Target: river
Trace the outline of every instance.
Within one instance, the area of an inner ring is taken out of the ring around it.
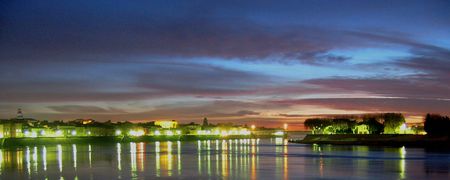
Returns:
[[[103,144],[72,144],[7,148],[0,149],[0,179],[146,179],[163,178],[208,179],[314,179],[318,178],[329,179],[449,179],[450,163],[450,152],[431,152],[421,148],[349,146],[317,145],[289,144],[285,139],[247,139],[245,140],[221,140],[182,142],[178,141],[168,142],[133,143]]]

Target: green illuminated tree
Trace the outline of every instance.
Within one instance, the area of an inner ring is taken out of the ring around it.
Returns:
[[[405,124],[405,119],[403,115],[400,113],[385,113],[383,116],[384,121],[383,126],[384,124],[384,133],[387,134],[395,134],[399,133],[400,129],[400,127],[404,122]]]

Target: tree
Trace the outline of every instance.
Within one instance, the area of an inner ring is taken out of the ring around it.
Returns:
[[[337,119],[333,119],[331,125],[333,127],[334,131],[334,133],[341,134],[343,134],[352,133],[352,129],[355,127],[356,123],[355,121],[345,118],[339,118]]]
[[[381,134],[383,132],[384,128],[383,124],[378,121],[377,118],[373,117],[364,117],[362,124],[367,125],[370,134]]]
[[[450,135],[450,120],[448,116],[443,116],[436,114],[427,114],[425,118],[424,127],[424,128],[428,135],[439,135],[437,136],[446,135]]]
[[[329,119],[314,118],[312,119],[306,119],[304,123],[305,127],[306,127],[313,130],[313,133],[322,133],[325,128],[326,127],[331,125],[331,120]]]
[[[383,123],[384,127],[384,133],[387,134],[395,134],[399,133],[400,129],[400,126],[405,123],[405,119],[403,115],[400,113],[386,113],[383,115],[384,121]]]

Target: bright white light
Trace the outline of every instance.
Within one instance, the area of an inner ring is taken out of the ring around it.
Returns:
[[[43,129],[40,133],[41,136],[44,136],[46,133]]]
[[[407,126],[406,123],[404,123],[400,126],[400,130],[403,131],[407,130]]]
[[[180,130],[176,130],[176,134],[179,135],[181,135],[181,131]]]
[[[62,131],[60,130],[58,130],[54,133],[58,136],[61,136],[62,135]]]
[[[280,131],[278,131],[274,133],[274,135],[279,136],[283,136],[284,134],[284,132]]]
[[[71,135],[75,136],[77,134],[75,130],[74,129],[71,133]]]
[[[138,130],[131,130],[129,133],[129,135],[134,136],[140,136],[144,135],[144,131]]]
[[[120,130],[116,130],[115,133],[117,135],[121,135],[121,131]]]
[[[161,132],[157,130],[155,132],[154,130],[154,135],[161,135]]]

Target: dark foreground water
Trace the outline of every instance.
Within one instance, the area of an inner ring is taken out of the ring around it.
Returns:
[[[311,145],[289,144],[284,139],[268,139],[254,140],[247,140],[219,140],[191,142],[171,142],[129,143],[102,145],[90,144],[39,146],[33,146],[18,148],[1,149],[0,156],[0,179],[146,179],[153,179],[157,177],[168,178],[203,179],[306,179],[315,178],[338,179],[450,179],[450,153],[429,152],[420,148],[405,148],[354,146]]]

